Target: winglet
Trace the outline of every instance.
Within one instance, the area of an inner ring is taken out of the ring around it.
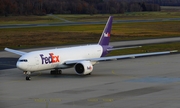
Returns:
[[[114,17],[110,16],[103,31],[100,39],[98,44],[102,46],[109,45],[110,37],[112,25],[113,18]]]

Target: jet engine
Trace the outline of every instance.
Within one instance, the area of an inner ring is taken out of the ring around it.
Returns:
[[[91,73],[93,69],[93,67],[90,61],[82,61],[78,63],[75,65],[75,70],[77,74],[82,75],[86,75]]]

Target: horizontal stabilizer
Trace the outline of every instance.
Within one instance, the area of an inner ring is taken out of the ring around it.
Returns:
[[[115,48],[107,49],[107,51],[111,51],[115,50],[126,49],[135,48],[139,48],[143,46],[133,46],[131,47],[125,47]]]

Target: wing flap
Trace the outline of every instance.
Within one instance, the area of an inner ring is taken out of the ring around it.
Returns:
[[[23,56],[22,55],[26,54],[26,52],[15,50],[7,48],[4,49],[4,50],[15,54],[19,55]]]
[[[177,52],[177,50],[172,50],[174,51],[170,51],[158,52],[149,53],[135,54],[125,55],[117,56],[103,57],[99,58],[85,59],[77,60],[67,61],[64,63],[68,65],[71,64],[75,64],[81,61],[87,61],[94,62],[109,61],[122,59],[131,58],[142,57],[147,56],[160,55],[172,53]]]

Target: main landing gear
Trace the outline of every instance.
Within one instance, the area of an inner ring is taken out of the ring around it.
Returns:
[[[51,70],[50,73],[52,75],[61,75],[62,73],[62,71],[57,69],[53,70]]]
[[[26,80],[30,80],[32,78],[30,76],[31,72],[24,71],[26,72],[22,72],[26,75]]]

